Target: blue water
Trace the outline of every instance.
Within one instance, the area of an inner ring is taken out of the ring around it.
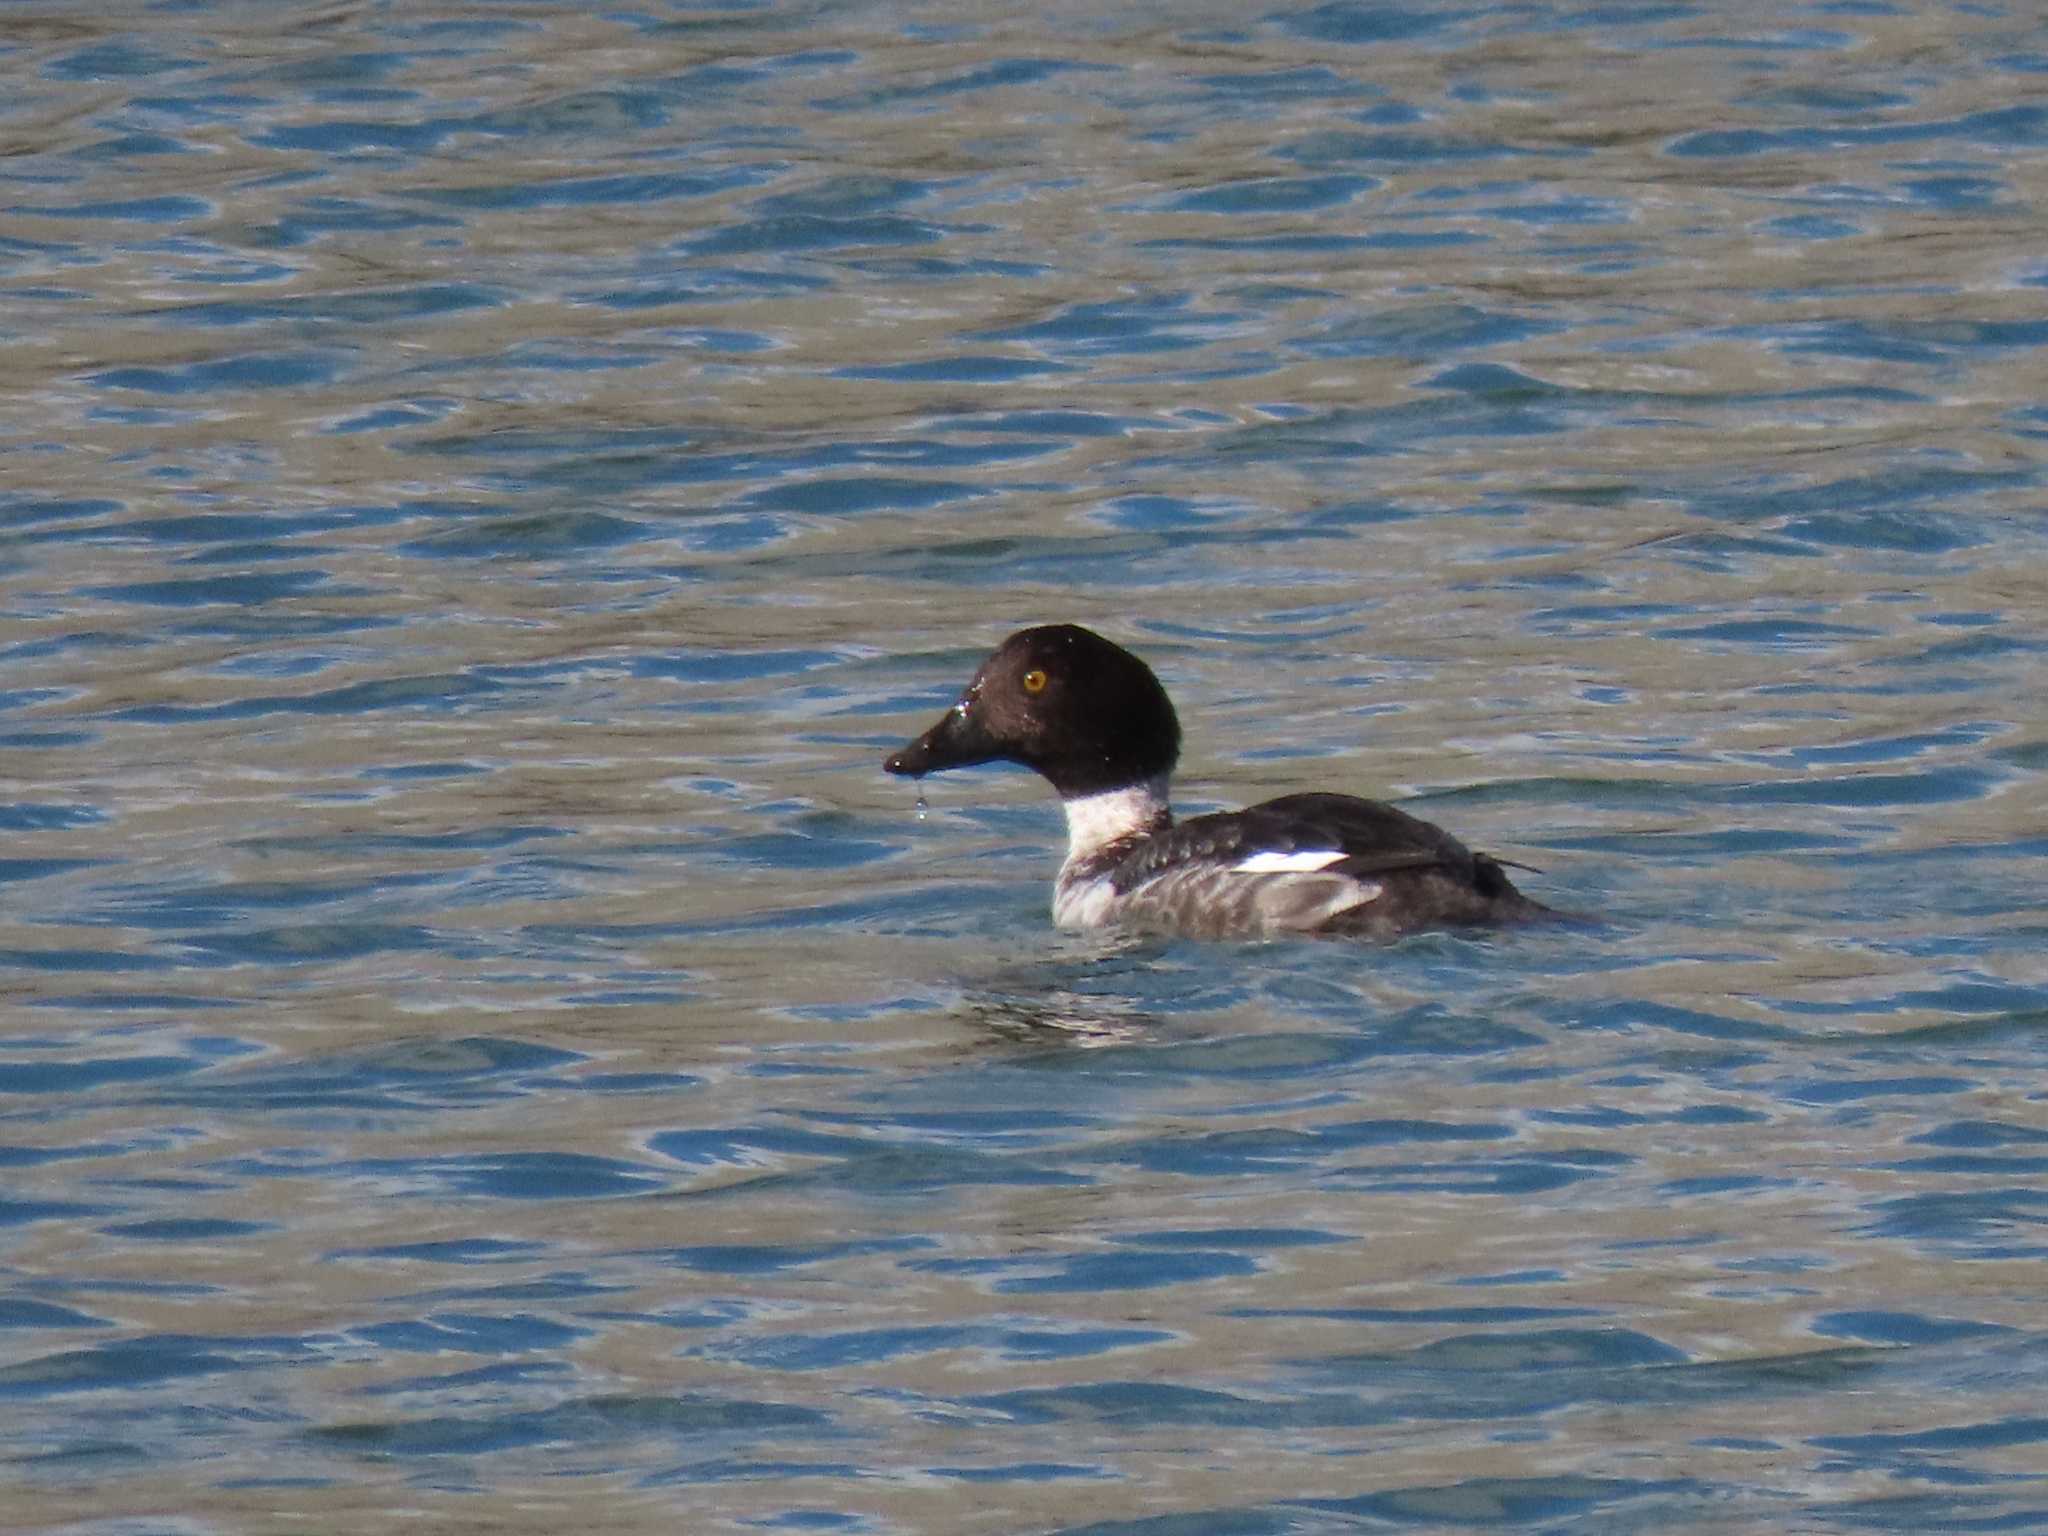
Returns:
[[[878,7],[240,9],[206,2],[159,9],[47,8],[1,31],[0,308],[11,363],[0,528],[0,1469],[10,1528],[113,1533],[387,1529],[1143,1533],[2048,1530],[2048,1181],[2044,482],[2041,26],[2024,10],[1866,5],[949,9]],[[1385,795],[1539,872],[1525,886],[1584,925],[1395,945],[1134,943],[1057,934],[1047,911],[1062,824],[1037,781],[1001,768],[906,787],[878,770],[1011,627],[1090,622],[1147,655],[1182,706],[1187,810],[1315,786]]]

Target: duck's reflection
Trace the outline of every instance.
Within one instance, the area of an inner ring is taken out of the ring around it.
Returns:
[[[982,1030],[995,1039],[1018,1045],[1052,1048],[1092,1048],[1158,1039],[1166,1017],[1147,1000],[1145,982],[1149,977],[1156,986],[1155,966],[1164,943],[1127,934],[1097,933],[1063,939],[1050,958],[1007,966],[963,993],[963,1011]]]

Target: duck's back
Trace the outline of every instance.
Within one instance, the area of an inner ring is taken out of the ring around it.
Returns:
[[[1442,829],[1383,803],[1341,794],[1311,793],[1284,796],[1237,811],[1200,815],[1138,841],[1094,873],[1113,890],[1116,921],[1202,937],[1252,937],[1293,932],[1389,938],[1428,928],[1504,924],[1550,914],[1516,889],[1497,860],[1471,851]]]

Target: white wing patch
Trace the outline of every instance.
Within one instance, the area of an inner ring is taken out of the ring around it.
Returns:
[[[1251,874],[1280,873],[1308,873],[1318,871],[1345,858],[1345,852],[1333,850],[1312,850],[1295,852],[1266,851],[1250,855],[1233,866],[1233,872]]]

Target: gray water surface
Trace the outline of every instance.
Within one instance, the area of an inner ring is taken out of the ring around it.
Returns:
[[[2048,981],[2045,438],[2048,434],[2048,30],[2024,7],[1914,5],[650,6],[197,4],[45,7],[0,16],[0,395],[0,1525],[107,1536],[410,1528],[615,1532],[2048,1531]],[[878,770],[1011,627],[1055,618],[1097,625],[1152,659],[1182,707],[1186,809],[1314,787],[1384,795],[1542,873],[1525,886],[1591,925],[1392,946],[1129,944],[1056,934],[1047,912],[1062,823],[1036,780],[999,769],[907,786]]]

